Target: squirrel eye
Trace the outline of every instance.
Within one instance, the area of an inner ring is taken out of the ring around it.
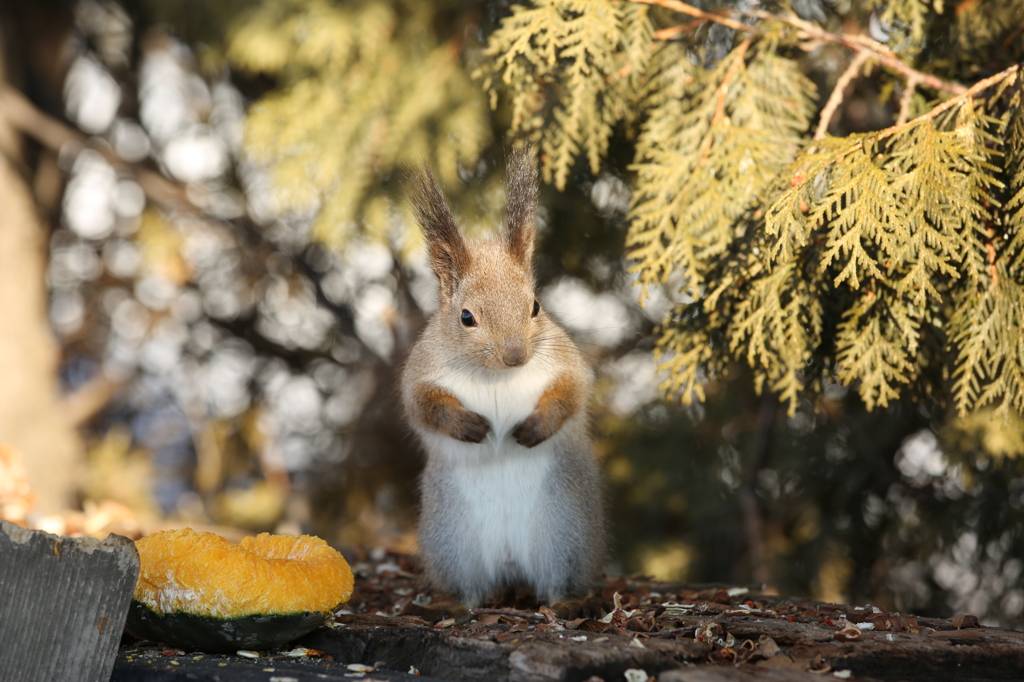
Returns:
[[[471,312],[463,308],[460,319],[462,324],[467,327],[472,327],[477,325],[475,318]]]
[[[533,306],[532,313],[531,317],[535,317],[539,314],[540,308],[540,304],[538,303],[540,302],[535,299]]]

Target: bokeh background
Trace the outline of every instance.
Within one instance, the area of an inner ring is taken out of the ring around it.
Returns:
[[[508,2],[268,0],[8,0],[0,7],[0,442],[0,515],[56,532],[137,535],[161,527],[192,525],[236,534],[263,531],[316,533],[341,548],[365,545],[413,552],[419,451],[402,420],[395,386],[402,359],[433,309],[436,286],[402,190],[403,173],[425,160],[436,169],[466,230],[485,235],[501,222],[504,151],[512,112],[499,100],[493,109],[478,74],[488,36],[509,12]],[[545,184],[541,196],[537,269],[541,302],[571,331],[599,377],[593,415],[616,543],[610,570],[674,580],[760,584],[784,593],[934,615],[969,612],[992,624],[1024,626],[1024,483],[1019,424],[954,423],[939,404],[903,402],[869,412],[849,389],[836,384],[789,416],[770,395],[758,397],[744,368],[708,383],[706,403],[688,408],[662,399],[653,353],[656,326],[679,296],[676,285],[657,290],[642,309],[624,250],[633,140],[626,129],[615,134],[599,173],[578,162],[561,191]],[[891,120],[893,104],[864,78],[851,93],[837,132],[879,128]],[[832,5],[807,1],[797,9],[825,17]],[[727,38],[709,30],[708,45]]]

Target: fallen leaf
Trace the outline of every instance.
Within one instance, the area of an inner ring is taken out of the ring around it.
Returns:
[[[482,625],[493,625],[499,623],[502,616],[495,614],[484,614],[476,618],[477,622]]]
[[[611,624],[602,622],[594,619],[581,619],[575,629],[585,632],[604,632],[612,628]]]
[[[951,624],[958,629],[969,628],[975,628],[980,627],[979,621],[977,617],[973,615],[963,614],[958,614],[949,619]]]
[[[634,616],[628,619],[625,625],[626,630],[642,632],[649,632],[652,628],[654,624],[654,619],[653,612],[647,612],[649,613]]]
[[[540,606],[539,611],[544,617],[547,623],[554,623],[559,619],[556,615],[553,610],[546,606]]]
[[[848,626],[834,633],[834,637],[837,641],[846,642],[857,641],[861,640],[863,636],[861,630],[855,626]]]

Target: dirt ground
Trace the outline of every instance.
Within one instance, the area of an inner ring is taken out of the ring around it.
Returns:
[[[510,594],[485,608],[468,611],[450,607],[443,597],[423,589],[412,556],[364,552],[354,563],[357,590],[329,624],[281,650],[224,656],[181,652],[152,643],[124,641],[112,677],[113,681],[236,680],[481,680],[593,682],[724,682],[744,680],[957,680],[1024,680],[1024,632],[979,626],[976,617],[964,614],[947,620],[892,613],[874,607],[825,604],[805,599],[762,594],[741,587],[670,585],[638,577],[609,579],[601,593],[581,605],[580,614],[560,614]]]

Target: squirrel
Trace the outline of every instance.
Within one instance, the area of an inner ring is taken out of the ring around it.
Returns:
[[[538,181],[531,148],[519,148],[508,153],[506,189],[506,228],[501,236],[475,241],[465,240],[428,166],[410,178],[415,214],[425,233],[432,267],[439,281],[439,306],[410,353],[402,374],[401,391],[407,418],[426,450],[426,464],[420,483],[419,547],[427,579],[470,609],[502,589],[531,587],[541,601],[553,605],[584,597],[602,575],[606,540],[600,473],[594,458],[587,406],[592,384],[591,371],[568,333],[548,315],[537,300],[532,261]]]

